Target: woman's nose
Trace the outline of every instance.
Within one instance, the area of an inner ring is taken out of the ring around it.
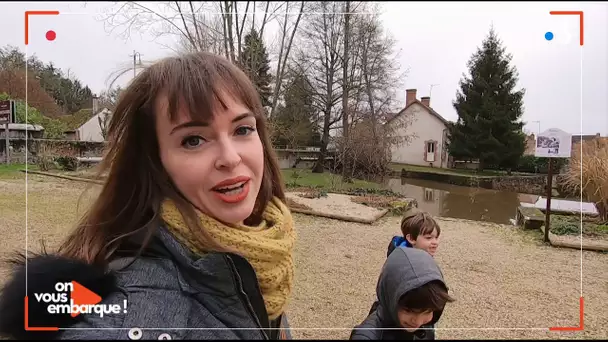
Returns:
[[[241,161],[241,157],[239,153],[238,149],[234,142],[229,138],[223,138],[218,140],[219,147],[215,165],[219,169],[225,168],[231,169],[237,166]]]

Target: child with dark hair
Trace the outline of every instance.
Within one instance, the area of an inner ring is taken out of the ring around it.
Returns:
[[[450,296],[441,272],[431,255],[425,251],[413,248],[397,247],[387,258],[378,281],[376,290],[378,301],[373,305],[367,318],[359,325],[355,327],[351,334],[351,340],[412,340],[416,339],[429,340],[435,340],[435,335],[433,326],[439,321],[446,303],[455,301]]]
[[[425,250],[434,257],[439,244],[439,237],[441,230],[439,225],[433,217],[428,213],[417,208],[413,207],[406,211],[401,221],[401,226],[402,236],[394,236],[388,246],[387,251],[387,257],[396,247],[411,247]]]

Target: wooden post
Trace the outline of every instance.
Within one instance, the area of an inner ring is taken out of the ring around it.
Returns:
[[[552,193],[553,163],[553,158],[549,158],[548,165],[548,171],[547,190],[546,211],[545,224],[545,228],[544,241],[545,243],[549,242],[550,220],[551,200]]]
[[[10,163],[10,151],[9,132],[9,121],[8,120],[5,126],[5,135],[6,145],[5,149],[6,165],[9,165]]]
[[[13,100],[3,100],[0,106],[2,111],[2,116],[0,120],[1,122],[5,123],[5,161],[8,166],[10,163],[10,146],[9,135],[10,131],[8,126],[15,121],[15,108]]]

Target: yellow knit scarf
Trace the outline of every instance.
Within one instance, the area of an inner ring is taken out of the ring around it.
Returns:
[[[239,251],[241,255],[247,259],[255,271],[270,320],[278,318],[283,312],[287,304],[293,287],[294,269],[292,254],[296,236],[293,220],[289,209],[280,199],[274,198],[268,204],[263,214],[263,221],[257,226],[248,226],[241,224],[234,226],[228,226],[197,210],[201,225],[214,239],[224,246]],[[161,207],[161,215],[169,230],[177,239],[194,253],[201,255],[208,251],[198,244],[172,200],[165,200]]]

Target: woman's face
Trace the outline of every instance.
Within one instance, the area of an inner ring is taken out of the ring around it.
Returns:
[[[200,122],[191,120],[185,109],[180,109],[176,122],[172,123],[167,111],[168,103],[166,97],[160,96],[156,103],[157,114],[156,127],[162,164],[178,189],[198,210],[226,224],[240,223],[251,215],[261,186],[264,168],[264,155],[263,146],[256,129],[256,120],[249,109],[228,96],[224,100],[227,108],[217,105],[211,122]]]

